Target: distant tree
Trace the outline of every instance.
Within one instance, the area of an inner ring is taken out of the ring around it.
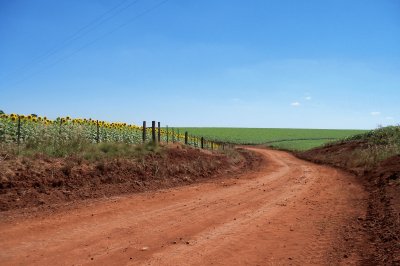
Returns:
[[[39,117],[35,114],[31,114],[32,117]]]
[[[5,113],[3,111],[3,110],[0,110],[0,115]]]

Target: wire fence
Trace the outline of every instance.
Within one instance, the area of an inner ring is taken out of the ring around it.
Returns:
[[[148,127],[145,120],[141,126],[118,122],[109,122],[91,119],[72,118],[68,117],[62,117],[52,120],[45,117],[34,115],[2,114],[0,117],[0,142],[7,143],[15,143],[19,146],[25,144],[36,144],[52,142],[67,142],[78,138],[86,140],[93,143],[112,142],[132,144],[155,143],[180,143],[194,147],[204,149],[217,150],[232,147],[232,144],[207,139],[203,137],[193,135],[186,131],[182,132],[178,129],[166,126],[163,129],[160,122],[152,121]]]

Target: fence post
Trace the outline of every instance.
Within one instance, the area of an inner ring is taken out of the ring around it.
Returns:
[[[155,126],[156,128],[155,124],[156,126],[156,121],[152,121],[152,142],[155,143],[156,143],[156,137]]]
[[[161,131],[160,122],[158,122],[158,143],[162,142],[161,141]]]
[[[96,136],[96,142],[99,143],[100,142],[99,129],[99,122],[97,119],[96,122],[97,129]]]
[[[205,138],[201,137],[201,149],[204,149],[204,139]]]
[[[177,141],[179,144],[180,140],[180,132],[178,128],[177,130]]]
[[[21,128],[21,119],[19,115],[18,116],[17,131],[17,143],[18,147],[20,146]]]
[[[169,133],[168,124],[166,127],[166,139],[168,145],[169,139]]]
[[[185,145],[189,144],[188,143],[188,133],[186,130],[185,135]]]
[[[175,143],[175,132],[173,127],[172,130],[172,142]]]
[[[211,142],[211,150],[213,150],[214,146],[214,142]]]
[[[143,121],[142,132],[142,140],[144,144],[146,140],[146,129],[147,131],[146,126],[146,121]]]

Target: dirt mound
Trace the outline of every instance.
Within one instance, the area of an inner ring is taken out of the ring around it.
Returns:
[[[365,153],[368,143],[363,140],[355,140],[321,147],[297,154],[298,157],[319,163],[327,164],[342,168],[359,176],[359,180],[363,183],[366,189],[369,193],[368,206],[368,210],[366,219],[360,219],[359,224],[369,237],[369,252],[364,251],[364,263],[370,265],[400,265],[400,169],[400,155],[396,155],[379,162],[374,166],[362,165],[357,155],[361,151]]]
[[[328,145],[321,147],[302,152],[297,153],[297,156],[303,159],[306,159],[313,162],[320,163],[328,164],[337,167],[342,168],[355,174],[359,174],[364,171],[364,167],[357,166],[352,164],[352,158],[354,151],[363,149],[367,148],[368,144],[366,141],[358,140],[352,141]]]
[[[261,160],[260,156],[244,150],[236,152],[235,156],[229,156],[219,153],[205,152],[197,149],[177,147],[169,147],[164,149],[159,153],[150,153],[139,158],[129,159],[105,159],[93,162],[81,158],[71,157],[58,159],[40,156],[36,158],[12,158],[0,162],[0,210],[5,211],[20,208],[43,206],[77,200],[115,195],[169,187],[191,183],[215,177],[221,174],[230,173],[237,173],[256,166]]]

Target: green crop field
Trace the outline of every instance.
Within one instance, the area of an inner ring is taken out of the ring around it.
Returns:
[[[187,131],[191,134],[197,136],[202,136],[211,140],[227,141],[239,144],[264,144],[278,148],[292,150],[305,150],[322,145],[328,142],[341,139],[366,132],[365,130],[343,130],[321,129],[290,129],[268,128],[199,128],[190,127],[186,128],[177,128],[181,132]]]

